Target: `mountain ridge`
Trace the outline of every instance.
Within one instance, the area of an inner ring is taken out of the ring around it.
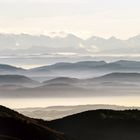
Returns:
[[[140,44],[140,35],[135,36],[125,40],[119,39],[115,37],[111,37],[107,39],[106,39],[99,37],[93,36],[87,39],[83,39],[76,36],[72,34],[67,34],[67,36],[63,37],[58,37],[60,36],[55,37],[51,37],[46,35],[39,35],[19,34],[0,34],[0,47],[3,48],[0,52],[0,54],[10,55],[8,54],[16,55],[17,53],[24,54],[44,54],[44,52],[46,52],[50,54],[55,52],[60,53],[68,53],[85,54],[89,55],[94,54],[121,54],[131,54],[132,52],[135,54],[139,53],[140,51],[138,47]],[[136,52],[134,48],[138,48]],[[24,47],[24,50],[19,48]],[[6,47],[7,49],[4,48]]]
[[[4,86],[5,85],[25,85],[30,87],[30,85],[37,85],[40,83],[36,81],[35,81],[28,77],[23,75],[0,75],[0,85]]]
[[[20,72],[24,72],[38,70],[48,68],[48,70],[52,68],[56,68],[60,66],[61,67],[66,65],[67,66],[75,66],[80,65],[84,67],[84,66],[87,67],[85,66],[92,67],[98,67],[107,65],[108,66],[114,64],[124,66],[130,65],[131,67],[131,65],[136,67],[140,67],[140,61],[124,60],[120,60],[111,62],[101,61],[96,61],[92,60],[90,61],[82,61],[72,62],[74,63],[70,62],[61,62],[48,65],[40,66],[41,67],[36,67],[29,69],[25,69],[21,67],[18,67],[6,64],[0,64],[0,71],[4,70],[5,71],[14,70],[12,71],[17,71],[19,70]]]
[[[24,116],[23,115],[18,113],[15,111],[9,109],[3,106],[0,106],[0,124],[1,122],[0,129],[0,137],[1,137],[5,140],[32,140],[30,139],[38,140],[42,140],[46,139],[51,140],[66,140],[66,139],[63,133],[55,131],[56,130],[51,129],[44,124],[46,123],[42,120],[37,120]]]
[[[0,96],[2,97],[21,98],[19,97],[25,98],[30,97],[28,98],[35,97],[46,97],[50,98],[55,97],[61,98],[59,97],[72,97],[76,98],[79,97],[83,97],[108,96],[124,96],[129,95],[138,96],[140,88],[139,89],[140,83],[140,73],[123,73],[117,72],[119,73],[115,73],[105,74],[106,75],[91,78],[81,79],[74,78],[68,77],[62,77],[52,78],[51,80],[47,80],[41,83],[35,82],[36,83],[29,82],[22,83],[18,82],[14,84],[13,79],[11,79],[11,84],[7,83],[3,83],[0,87]]]
[[[52,121],[46,122],[51,128],[55,128],[57,130],[62,131],[66,133],[77,140],[87,140],[85,139],[91,140],[95,139],[96,140],[101,140],[105,139],[110,140],[123,140],[125,139],[130,140],[134,140],[132,139],[138,140],[140,137],[139,131],[140,127],[140,119],[139,114],[140,116],[140,111],[136,110],[129,110],[121,111],[107,110],[99,109],[101,110],[89,111],[88,111],[80,113],[73,115],[68,116],[61,119],[54,120]]]

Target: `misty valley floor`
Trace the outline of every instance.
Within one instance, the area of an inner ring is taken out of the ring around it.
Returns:
[[[38,107],[57,106],[66,106],[77,105],[84,104],[82,105],[93,104],[106,104],[126,106],[140,106],[140,96],[99,96],[101,97],[96,96],[98,97],[94,97],[86,98],[88,97],[80,98],[81,97],[77,98],[0,98],[0,102],[2,105],[7,106],[11,108],[24,108],[33,107],[31,108]]]

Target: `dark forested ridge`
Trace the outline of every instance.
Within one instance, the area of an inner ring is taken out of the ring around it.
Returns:
[[[134,110],[123,111],[103,110],[98,110],[94,111],[89,111],[70,116],[60,119],[49,122],[46,123],[52,128],[61,131],[70,136],[74,138],[72,139],[79,140],[139,140],[140,138],[140,111]]]
[[[14,111],[9,109],[2,106],[0,106],[0,140],[66,140],[63,133],[60,133],[47,127],[43,120],[37,120],[26,117]]]
[[[2,106],[0,106],[0,140],[139,140],[140,138],[140,111],[136,110],[117,111],[109,110],[100,110],[88,111],[81,113],[69,116],[64,118],[46,122],[42,120],[34,119],[27,117],[7,108]]]

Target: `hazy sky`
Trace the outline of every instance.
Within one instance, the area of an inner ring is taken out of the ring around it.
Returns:
[[[46,34],[56,32],[61,32],[61,31],[73,33],[82,37],[86,37],[92,35],[102,36],[103,37],[116,36],[120,38],[126,38],[140,33],[140,0],[0,0],[0,32],[21,33],[21,32],[33,34]]]

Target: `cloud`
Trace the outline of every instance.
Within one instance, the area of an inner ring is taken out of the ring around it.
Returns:
[[[87,51],[89,53],[100,53],[101,49],[100,51],[100,48],[94,45],[89,45],[87,46],[81,43],[80,42],[79,47],[85,49],[85,51]]]

